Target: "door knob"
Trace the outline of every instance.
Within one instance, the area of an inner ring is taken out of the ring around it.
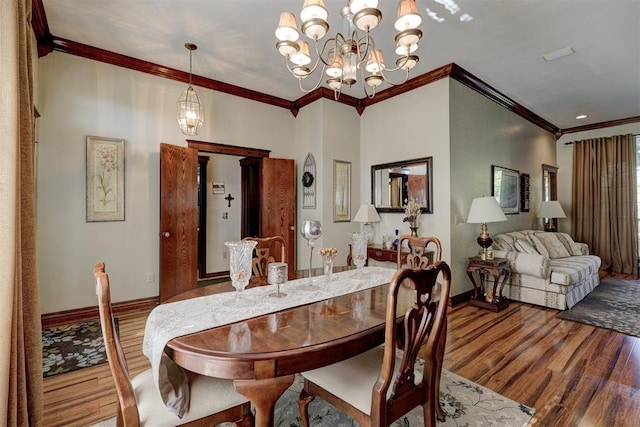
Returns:
[[[163,237],[168,238],[171,236],[170,232],[166,231],[162,233],[162,235]]]

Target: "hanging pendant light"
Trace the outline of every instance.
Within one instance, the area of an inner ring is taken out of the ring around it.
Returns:
[[[177,103],[177,117],[178,123],[183,134],[188,135],[197,135],[201,129],[203,124],[203,109],[197,94],[192,86],[192,52],[198,48],[194,43],[185,43],[185,48],[189,50],[189,87],[183,91]]]

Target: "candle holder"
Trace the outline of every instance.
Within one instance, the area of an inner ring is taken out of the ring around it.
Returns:
[[[288,264],[281,262],[273,262],[268,265],[268,283],[277,286],[277,291],[269,294],[270,297],[281,298],[287,296],[287,294],[280,292],[280,285],[286,283],[288,278]]]

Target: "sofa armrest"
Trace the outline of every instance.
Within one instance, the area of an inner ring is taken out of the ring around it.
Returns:
[[[576,245],[580,251],[580,255],[589,255],[589,248],[588,244],[585,243],[575,242]]]
[[[550,267],[551,267],[549,258],[542,255],[521,253],[514,251],[502,251],[498,250],[493,252],[495,258],[505,258],[509,261],[509,265],[512,274],[522,274],[544,279],[549,278],[551,270]]]

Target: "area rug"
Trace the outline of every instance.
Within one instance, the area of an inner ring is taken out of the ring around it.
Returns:
[[[100,323],[96,321],[91,321],[72,325],[43,329],[42,333],[43,349],[43,378],[71,371],[100,364],[107,361],[102,335]]]
[[[640,337],[640,281],[609,277],[605,277],[597,287],[571,309],[560,312],[556,317],[616,331],[628,335]]]
[[[447,415],[445,422],[437,422],[437,426],[484,426],[518,427],[527,426],[535,411],[534,409],[509,399],[481,386],[443,369],[441,383],[440,400]],[[300,418],[298,406],[298,399],[299,393],[302,388],[302,378],[298,375],[293,385],[286,391],[276,403],[274,425],[280,427],[298,427],[302,425]],[[316,427],[351,427],[359,425],[348,417],[319,398],[315,398],[309,406],[310,425]],[[393,423],[392,427],[402,427],[425,426],[422,408],[414,408],[410,413]],[[115,426],[115,418],[93,425],[92,427],[108,427]],[[228,427],[233,424],[224,423],[220,426]]]

